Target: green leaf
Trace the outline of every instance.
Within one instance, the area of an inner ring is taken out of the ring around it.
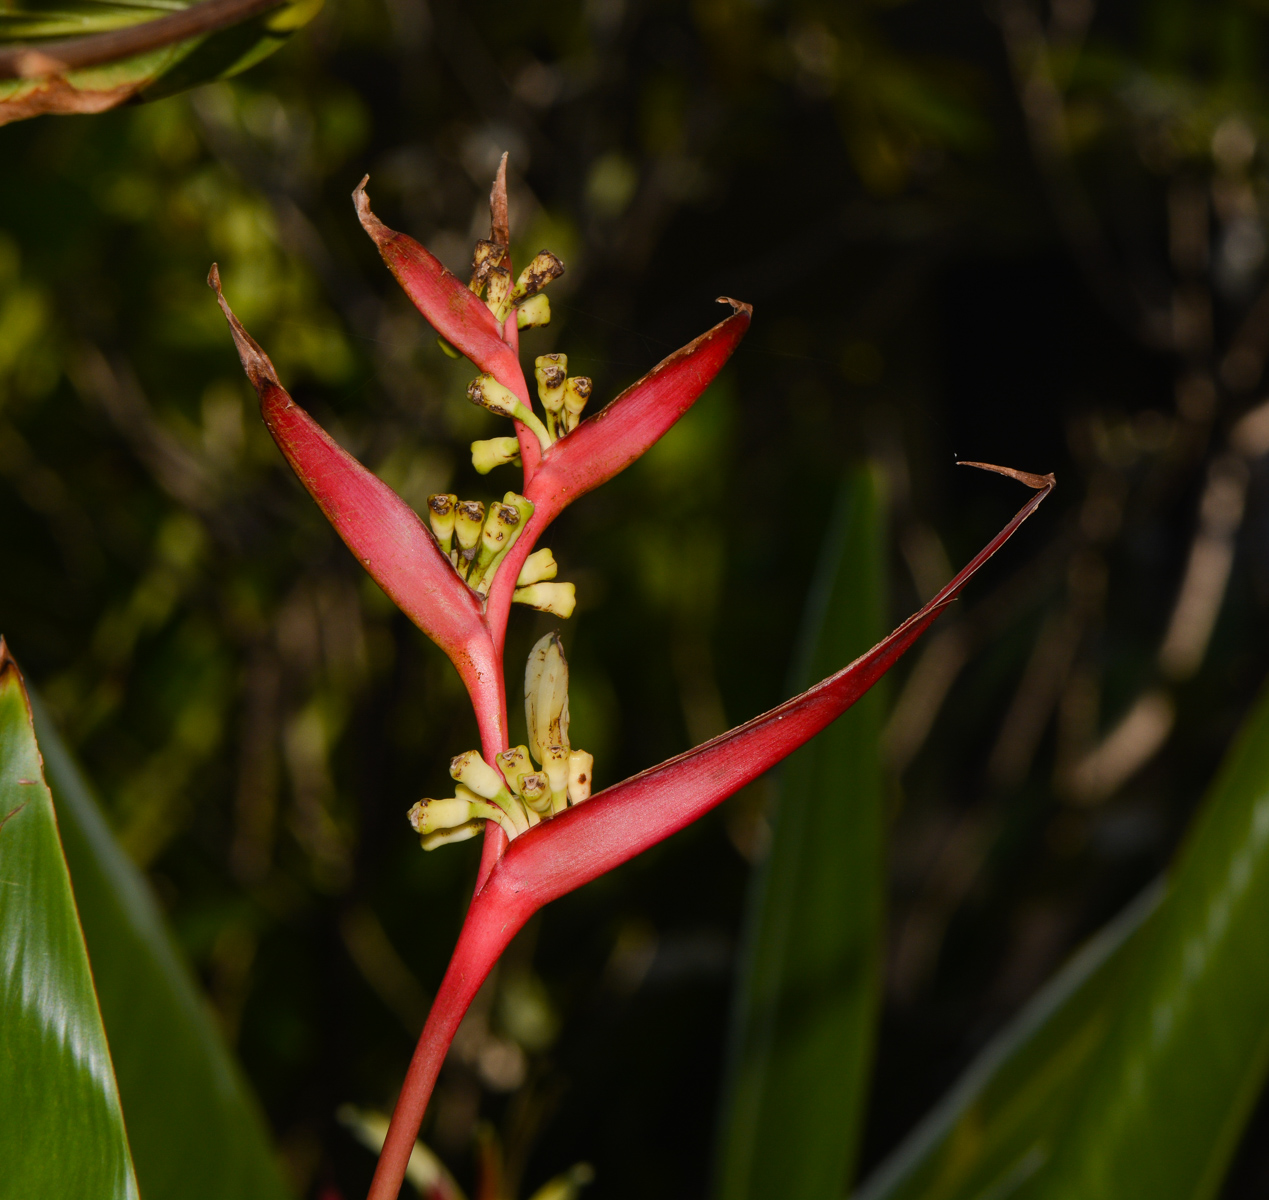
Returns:
[[[0,639],[0,1195],[6,1198],[69,1197],[133,1200],[138,1194],[115,1080],[49,791],[44,782],[28,704],[17,669]]]
[[[857,1200],[964,1200],[1079,1197],[1083,1200],[1195,1200],[1216,1195],[1245,1120],[1269,1069],[1269,848],[1269,701],[1268,695],[1251,716],[1206,800],[1161,901],[1156,887],[1093,942],[1024,1012],[1011,1029],[981,1056],[948,1098],[862,1190]]]
[[[285,0],[265,11],[243,9],[239,16],[229,0],[222,16],[202,7],[208,15],[195,31],[164,33],[164,22],[193,15],[201,6],[188,0],[56,0],[15,0],[0,10],[0,124],[44,113],[97,113],[134,99],[156,99],[207,82],[236,75],[277,50],[295,30],[310,21],[321,8],[323,0]],[[142,48],[105,54],[92,50],[105,44],[100,35],[119,36],[134,34],[145,42]],[[30,78],[26,51],[34,51],[64,65],[64,69]]]
[[[169,932],[148,884],[116,843],[98,807],[38,700],[33,700],[35,723],[52,791],[115,1066],[142,1194],[148,1200],[279,1200],[287,1196],[258,1107],[222,1041],[202,997]],[[27,1195],[72,1195],[48,1190]]]
[[[746,928],[746,951],[736,998],[728,1088],[725,1092],[716,1191],[721,1200],[834,1200],[843,1194],[853,1170],[870,1067],[878,991],[884,881],[883,790],[879,745],[885,699],[875,688],[841,718],[788,760],[782,771],[770,853],[755,878]],[[805,620],[792,690],[840,669],[884,636],[886,559],[884,485],[877,470],[866,466],[847,478],[826,543]]]
[[[1096,937],[1029,1003],[1011,1025],[982,1052],[945,1099],[872,1176],[855,1200],[999,1200],[1011,1196],[1049,1161],[1055,1141],[1081,1094],[1090,1063],[1101,1053],[1144,935],[1158,908],[1163,888],[1159,884],[1149,889]]]
[[[1149,932],[1116,1019],[1075,1114],[1035,1195],[1093,1200],[1197,1200],[1217,1194],[1239,1136],[1269,1068],[1269,692],[1244,726],[1179,856],[1168,895]]]

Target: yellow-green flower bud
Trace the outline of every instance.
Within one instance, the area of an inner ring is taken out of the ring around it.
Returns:
[[[544,773],[537,772],[524,775],[521,780],[521,796],[532,812],[541,815],[548,815],[551,811],[551,797],[548,778]]]
[[[593,386],[592,381],[589,377],[581,376],[567,378],[564,397],[564,406],[571,413],[580,414],[591,396]]]
[[[541,327],[549,324],[551,317],[549,298],[544,294],[538,294],[526,300],[517,307],[517,326],[519,330]]]
[[[485,762],[477,751],[472,750],[451,758],[450,775],[457,782],[461,783],[483,799],[492,800],[504,786],[504,780],[498,771]]]
[[[512,392],[489,374],[482,374],[469,384],[467,394],[470,402],[494,412],[520,420],[532,429],[537,437],[544,452],[550,447],[553,441],[538,416]]]
[[[564,273],[565,269],[564,264],[548,251],[542,250],[533,259],[519,276],[511,297],[512,303],[517,303],[540,292],[550,282]]]
[[[472,273],[469,285],[471,291],[479,296],[483,291],[490,274],[503,260],[507,248],[490,239],[482,239],[475,244]]]
[[[570,805],[580,804],[590,797],[593,777],[593,755],[583,750],[573,750],[569,756],[568,800]]]
[[[518,408],[523,406],[518,397],[490,374],[482,374],[470,383],[467,390],[468,397],[471,402],[501,415],[510,417],[515,416]]]
[[[455,519],[454,532],[457,545],[456,565],[462,575],[466,577],[469,567],[477,552],[483,527],[485,512],[483,503],[476,501],[461,501],[455,507]]]
[[[514,492],[508,491],[501,505],[493,504],[482,534],[482,543],[474,566],[468,580],[482,595],[487,593],[500,563],[520,535],[534,510],[532,502]]]
[[[485,824],[485,820],[477,819],[460,826],[450,829],[438,830],[421,838],[422,848],[426,851],[431,851],[443,845],[456,843],[468,840],[483,832]]]
[[[428,497],[427,503],[430,526],[442,551],[448,555],[451,549],[455,525],[455,511],[457,504],[457,497],[452,494],[436,494]]]
[[[437,345],[447,357],[456,360],[464,356],[452,344],[442,337],[437,337]]]
[[[503,503],[492,503],[482,531],[481,543],[467,580],[474,588],[486,578],[491,565],[515,539],[521,529],[521,512],[517,507]]]
[[[518,438],[509,436],[475,441],[471,444],[472,462],[473,466],[478,473],[485,475],[498,466],[521,463]]]
[[[473,806],[473,813],[480,813],[488,819],[496,820],[509,838],[513,839],[528,828],[527,817],[523,805],[505,787],[501,787],[490,799],[488,804],[465,784],[459,783],[456,788],[456,796],[461,799],[467,799]]]
[[[565,433],[570,432],[580,423],[581,414],[592,392],[592,381],[588,376],[568,377],[565,387],[563,399],[564,413],[563,425]]]
[[[562,409],[564,401],[564,389],[567,379],[567,356],[561,352],[538,356],[535,361],[535,374],[539,398],[548,413],[557,413]]]
[[[542,766],[550,787],[552,811],[556,813],[563,811],[568,806],[568,794],[570,755],[569,747],[556,745],[544,747]]]
[[[513,601],[567,619],[572,615],[576,604],[575,585],[570,582],[543,582],[516,589],[513,595]]]
[[[550,548],[541,548],[528,556],[523,564],[517,579],[517,587],[523,587],[555,578],[559,568]]]
[[[505,319],[510,303],[511,283],[510,272],[504,267],[499,265],[491,268],[487,276],[487,294],[485,300],[486,304],[499,322]]]
[[[537,762],[544,765],[544,748],[550,746],[569,747],[568,666],[558,634],[553,632],[539,639],[531,651],[526,665],[525,684],[525,710],[530,753]]]
[[[415,831],[421,835],[428,834],[440,829],[456,828],[472,819],[474,815],[484,816],[484,813],[473,814],[469,801],[456,797],[444,799],[423,799],[414,804],[407,813],[407,818]]]
[[[501,772],[510,790],[518,796],[521,792],[521,780],[524,775],[533,773],[534,769],[526,746],[520,745],[499,753],[496,757],[496,765]]]

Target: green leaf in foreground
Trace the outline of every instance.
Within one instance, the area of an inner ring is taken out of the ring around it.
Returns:
[[[1038,1174],[1052,1156],[1054,1144],[1081,1095],[1088,1068],[1102,1050],[1146,929],[1161,900],[1162,885],[1153,886],[1086,945],[1024,1009],[1014,1022],[982,1052],[945,1099],[870,1178],[855,1200],[1005,1200]]]
[[[118,846],[81,776],[36,698],[35,723],[60,826],[115,1066],[142,1195],[148,1200],[278,1200],[287,1196],[258,1107],[211,1018],[204,1001],[167,928],[149,885]]]
[[[1036,1195],[1101,1200],[1201,1200],[1218,1192],[1231,1156],[1269,1067],[1269,697],[1266,693],[1245,724],[1201,810],[1178,859],[1167,896],[1149,932],[1113,1026],[1068,1131]]]
[[[38,1197],[91,1197],[95,1200],[132,1200],[138,1195],[115,1080],[50,795],[43,779],[29,708],[18,671],[0,639],[0,1197],[27,1200]]]
[[[747,923],[747,947],[737,994],[729,1084],[725,1095],[716,1189],[722,1200],[834,1200],[843,1194],[853,1169],[870,1066],[878,990],[884,878],[882,774],[878,748],[885,700],[877,688],[786,762],[782,772],[771,850],[755,881]],[[886,559],[883,484],[875,468],[862,468],[848,478],[826,543],[804,624],[793,690],[843,667],[884,636]]]
[[[291,34],[319,12],[324,0],[162,0],[136,0],[127,4],[111,0],[60,0],[52,5],[41,0],[15,0],[0,9],[0,125],[45,113],[96,113],[135,99],[156,99],[207,82],[236,75],[277,50]]]

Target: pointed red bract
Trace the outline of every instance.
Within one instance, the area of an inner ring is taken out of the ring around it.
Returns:
[[[396,493],[340,446],[282,389],[270,359],[235,317],[221,291],[218,269],[214,265],[209,278],[231,329],[244,370],[257,393],[265,423],[294,472],[353,554],[402,611],[450,657],[466,684],[481,720],[482,736],[488,726],[505,727],[505,718],[501,713],[501,669],[477,597],[459,577],[420,518]]]
[[[697,401],[730,357],[749,327],[753,306],[722,297],[735,310],[731,316],[668,357],[601,410],[555,444],[538,462],[536,440],[529,436],[535,469],[531,469],[524,436],[520,440],[526,468],[525,494],[536,506],[530,522],[503,562],[491,588],[487,608],[489,624],[500,651],[515,585],[521,566],[551,521],[571,502],[609,480],[649,450]]]
[[[670,356],[556,444],[545,455],[525,494],[551,519],[571,502],[615,476],[647,451],[686,413],[717,375],[749,328],[753,306],[722,297],[736,311],[729,317]]]
[[[396,1106],[368,1200],[395,1200],[408,1156],[446,1051],[465,1010],[501,953],[524,924],[541,906],[587,883],[683,828],[787,757],[841,715],[889,670],[1051,492],[1054,478],[1004,470],[1006,474],[1039,490],[998,535],[939,593],[883,641],[830,678],[742,726],[602,792],[516,838],[475,894],[450,964],[423,1031]]]
[[[358,216],[365,231],[374,240],[386,265],[420,312],[444,339],[528,404],[528,389],[515,351],[501,336],[498,323],[484,302],[413,238],[388,228],[371,211],[365,189],[366,176],[353,194]]]

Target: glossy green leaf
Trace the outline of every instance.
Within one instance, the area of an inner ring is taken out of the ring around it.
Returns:
[[[0,1198],[89,1197],[102,1200],[131,1200],[138,1195],[116,1084],[50,794],[44,782],[28,705],[18,672],[0,640]]]
[[[1263,1085],[1269,1061],[1269,693],[1244,726],[1179,855],[1168,894],[1149,932],[1116,1019],[1068,1130],[1032,1194],[1048,1198],[1080,1196],[1081,1200],[1201,1200],[1217,1193],[1247,1117]]]
[[[843,1194],[853,1169],[869,1073],[877,1003],[884,885],[883,790],[879,745],[885,698],[875,689],[787,762],[781,774],[769,856],[755,878],[746,928],[747,945],[736,998],[731,1058],[716,1172],[720,1200],[834,1200]],[[847,479],[826,543],[805,620],[792,690],[843,667],[884,636],[886,563],[884,485],[877,470],[863,467]]]
[[[307,23],[321,8],[323,0],[287,0],[266,11],[255,10],[239,20],[232,14],[191,36],[155,37],[145,49],[84,66],[73,56],[67,59],[69,39],[76,39],[79,50],[92,35],[115,34],[195,8],[189,0],[54,0],[17,0],[0,8],[0,68],[11,54],[30,50],[71,64],[69,69],[36,77],[15,77],[29,72],[0,69],[0,125],[43,113],[96,113],[135,99],[155,99],[210,81],[236,75],[278,49],[296,29]]]
[[[860,1191],[855,1200],[971,1200],[1012,1196],[1051,1159],[1054,1144],[1080,1097],[1089,1066],[1102,1051],[1149,922],[1158,909],[1162,886],[1153,886],[1081,950],[978,1057],[947,1097],[883,1164]]]
[[[110,1045],[142,1193],[146,1200],[278,1200],[287,1196],[258,1107],[225,1046],[189,970],[174,943],[148,884],[119,848],[81,776],[37,700],[33,705],[48,781],[51,786]]]
[[[1234,1146],[1269,1068],[1269,796],[1269,703],[1267,697],[1249,720],[1196,821],[1161,902],[1157,888],[1104,932],[1025,1010],[1012,1029],[984,1053],[953,1092],[861,1191],[858,1200],[992,1200],[1078,1197],[1085,1200],[1201,1200],[1217,1193]]]

